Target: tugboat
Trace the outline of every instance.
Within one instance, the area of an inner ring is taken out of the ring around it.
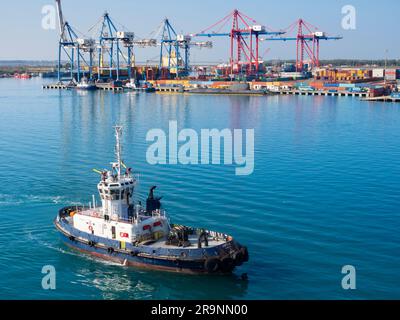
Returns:
[[[229,235],[200,228],[195,228],[171,223],[166,211],[161,206],[161,198],[154,194],[155,186],[151,187],[144,207],[140,201],[134,202],[132,198],[137,184],[137,177],[130,168],[126,166],[121,157],[122,146],[121,144],[122,126],[115,126],[116,145],[115,149],[116,161],[111,163],[111,170],[93,170],[101,175],[101,179],[97,187],[101,200],[101,206],[97,207],[94,195],[90,206],[70,206],[60,209],[54,222],[56,227],[60,232],[63,240],[67,245],[80,251],[103,259],[129,266],[192,274],[222,274],[231,273],[235,267],[241,265],[249,260],[249,254],[247,248],[236,241]]]
[[[125,86],[125,88],[131,90],[135,91],[148,92],[155,92],[155,89],[150,82],[145,82],[140,85],[140,83],[135,80],[137,79],[130,79],[130,80]]]
[[[91,80],[89,80],[85,77],[83,77],[81,81],[76,85],[76,89],[83,90],[96,90],[97,88],[95,83]]]

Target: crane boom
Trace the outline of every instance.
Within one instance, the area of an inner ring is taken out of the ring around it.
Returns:
[[[61,4],[61,0],[55,0],[56,2],[56,6],[58,14],[59,22],[59,26],[60,38],[64,41],[66,41],[64,30],[65,30],[65,24],[63,16]]]

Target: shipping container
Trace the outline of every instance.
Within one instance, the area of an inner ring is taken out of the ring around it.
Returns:
[[[327,87],[339,87],[339,84],[337,83],[325,83],[324,86]]]
[[[357,85],[350,83],[341,83],[340,82],[339,87],[346,88],[353,88]]]
[[[310,86],[301,86],[297,88],[301,91],[315,91],[313,90],[315,89]]]
[[[396,80],[397,74],[397,69],[386,69],[385,72],[385,79],[391,81],[392,81]]]
[[[380,68],[378,69],[373,69],[373,77],[376,78],[383,78],[384,76],[384,69]]]

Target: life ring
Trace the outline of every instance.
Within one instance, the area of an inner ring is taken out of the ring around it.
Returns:
[[[220,262],[219,258],[215,257],[210,257],[205,260],[204,266],[205,270],[209,273],[213,273],[217,272],[220,267]]]
[[[233,269],[235,265],[235,263],[234,259],[229,256],[226,256],[221,259],[221,264],[220,266],[222,271],[225,272],[231,272]]]

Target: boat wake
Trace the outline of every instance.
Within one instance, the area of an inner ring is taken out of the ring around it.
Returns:
[[[120,267],[124,265],[123,264],[111,261],[105,260],[100,259],[80,252],[69,248],[58,239],[56,237],[53,242],[51,239],[45,240],[40,236],[44,234],[42,229],[39,234],[32,230],[27,232],[27,236],[28,240],[32,241],[45,248],[56,251],[60,253],[83,258],[89,261],[93,261],[104,265],[111,266],[116,266]]]
[[[67,205],[82,205],[82,202],[76,202],[68,201],[65,197],[61,196],[54,196],[34,195],[28,194],[24,195],[18,194],[19,195],[13,194],[0,194],[0,206],[13,205],[13,206],[18,205],[37,203],[44,204],[59,204],[61,203]]]

